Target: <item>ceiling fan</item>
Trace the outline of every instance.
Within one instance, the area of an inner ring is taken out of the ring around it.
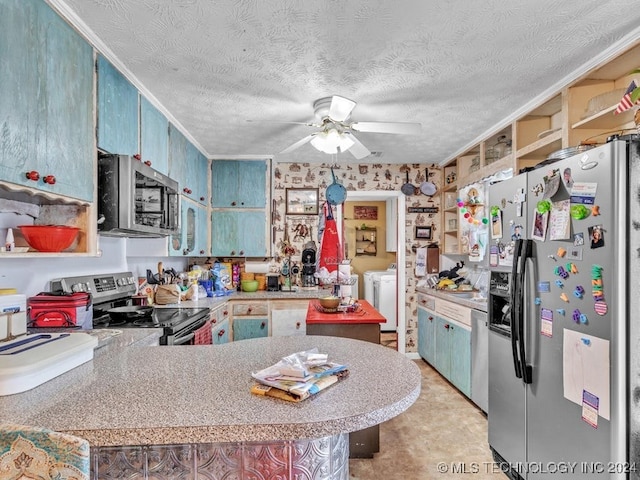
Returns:
[[[357,103],[341,96],[334,95],[316,100],[313,105],[315,114],[321,123],[301,123],[303,125],[315,127],[320,129],[289,146],[280,153],[285,154],[297,149],[306,143],[310,143],[317,149],[325,153],[331,154],[348,151],[357,159],[365,158],[372,153],[355,137],[354,132],[401,134],[419,134],[421,129],[421,124],[417,123],[389,122],[349,122],[351,114]],[[296,122],[285,122],[289,123],[300,123]]]

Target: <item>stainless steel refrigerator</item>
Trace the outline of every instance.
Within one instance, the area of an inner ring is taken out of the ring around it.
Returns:
[[[489,292],[489,379],[488,438],[494,457],[511,478],[640,478],[633,463],[640,460],[638,406],[640,390],[640,145],[634,137],[616,140],[489,186],[491,240],[489,258],[491,277]]]

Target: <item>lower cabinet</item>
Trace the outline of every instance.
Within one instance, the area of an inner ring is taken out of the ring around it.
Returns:
[[[212,325],[212,343],[215,345],[227,344],[230,340],[229,333],[230,332],[229,325],[229,320],[227,319],[220,323]]]
[[[470,314],[470,310],[465,307],[428,296],[419,293],[418,298],[418,354],[431,365],[465,395],[470,398],[471,394],[471,327],[465,323]],[[460,319],[460,321],[453,320],[449,317],[455,317]]]
[[[433,366],[446,378],[463,393],[470,398],[471,394],[471,329],[464,325],[438,316],[435,320],[436,321],[435,332],[435,362]]]
[[[301,301],[293,300],[285,300],[281,301],[270,301],[271,333],[272,336],[306,335],[307,331],[306,326],[306,317],[308,306],[308,300]]]
[[[425,359],[430,365],[435,365],[435,338],[436,314],[422,307],[418,306],[418,352],[421,358]]]
[[[265,337],[269,336],[269,316],[268,301],[245,301],[231,302],[231,312],[232,340],[235,341],[247,339]]]

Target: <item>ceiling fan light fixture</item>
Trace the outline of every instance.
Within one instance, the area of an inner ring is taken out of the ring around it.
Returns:
[[[335,154],[339,152],[345,152],[354,145],[354,141],[350,138],[334,128],[330,128],[316,135],[310,142],[313,147],[324,153],[331,154]]]

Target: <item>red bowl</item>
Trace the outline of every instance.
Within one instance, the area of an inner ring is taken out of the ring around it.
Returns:
[[[67,248],[73,243],[77,236],[79,229],[78,227],[51,225],[23,225],[18,227],[30,247],[41,252],[60,252]]]

